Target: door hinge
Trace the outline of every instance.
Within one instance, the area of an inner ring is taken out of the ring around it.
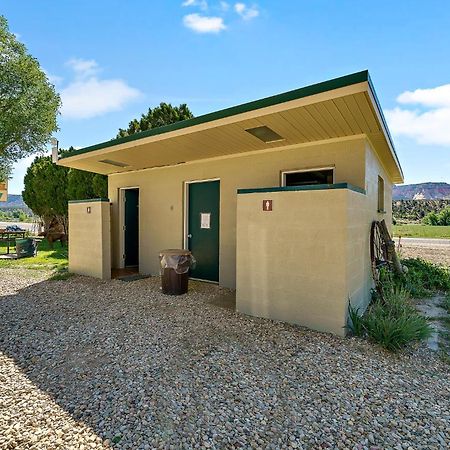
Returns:
[[[123,229],[123,231],[126,231],[126,226],[124,224]]]
[[[125,259],[126,255],[124,254],[123,253],[122,258]]]

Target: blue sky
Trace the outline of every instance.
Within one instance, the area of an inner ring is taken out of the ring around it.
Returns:
[[[369,70],[392,132],[407,183],[430,181],[450,181],[450,3],[446,0],[351,1],[315,0],[297,0],[242,2],[203,0],[130,1],[116,0],[20,0],[0,0],[0,11],[9,21],[10,28],[40,62],[61,95],[64,102],[57,135],[62,147],[82,147],[113,138],[120,127],[126,127],[129,121],[160,102],[187,103],[196,115],[274,94],[364,69]],[[10,184],[10,193],[21,193],[24,172],[29,162],[29,158],[18,164]]]

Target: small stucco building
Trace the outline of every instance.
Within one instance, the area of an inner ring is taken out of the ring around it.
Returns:
[[[243,313],[301,324],[316,329],[341,334],[345,334],[348,300],[364,309],[369,300],[372,283],[369,250],[370,227],[373,220],[384,219],[391,224],[392,183],[403,183],[403,174],[379,103],[367,70],[299,89],[74,151],[65,155],[57,163],[64,166],[108,175],[108,199],[69,203],[69,263],[71,271],[103,278],[111,277],[111,269],[136,266],[141,274],[159,275],[159,250],[167,248],[190,248],[197,259],[197,266],[191,273],[192,278],[213,282],[236,290],[237,309]]]

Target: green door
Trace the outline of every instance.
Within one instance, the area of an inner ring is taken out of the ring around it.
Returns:
[[[124,231],[125,237],[124,241],[125,259],[125,267],[133,266],[137,266],[139,262],[139,189],[125,189],[125,209],[124,224],[125,226]]]
[[[191,270],[191,277],[203,280],[219,282],[219,237],[220,181],[211,181],[206,182],[192,183],[188,185],[188,247],[193,254],[197,262],[195,269]]]

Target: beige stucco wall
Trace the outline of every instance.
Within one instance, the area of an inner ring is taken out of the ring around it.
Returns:
[[[354,283],[353,270],[366,276],[359,266],[364,262],[354,245],[349,242],[356,238],[359,243],[368,232],[364,216],[356,214],[352,205],[362,205],[366,200],[365,195],[345,189],[316,190],[239,194],[237,208],[237,309],[246,314],[299,324],[318,330],[345,335],[348,299],[353,295],[359,295],[358,302],[365,299],[366,292],[359,292],[359,288],[367,280],[358,280],[358,285]],[[273,200],[273,210],[268,212],[262,209],[263,200]]]
[[[366,141],[365,171],[366,173],[366,189],[369,205],[371,218],[375,220],[380,220],[385,219],[387,225],[390,230],[392,229],[392,200],[393,184],[388,173],[370,143]],[[385,197],[384,201],[385,205],[385,213],[377,213],[378,197],[378,174],[382,177],[384,181]]]
[[[110,216],[110,204],[106,201],[88,201],[84,202],[69,203],[69,272],[104,279],[111,279],[111,239]],[[90,213],[87,212],[90,207]]]
[[[366,182],[365,186],[366,196],[355,196],[349,205],[348,210],[349,217],[348,226],[349,237],[348,242],[347,264],[349,277],[349,297],[353,305],[359,308],[362,313],[368,304],[373,286],[370,256],[370,228],[373,221],[385,219],[388,228],[392,231],[392,196],[393,184],[388,174],[370,143],[366,141],[366,153],[365,164]],[[384,179],[385,202],[385,212],[378,212],[378,175]]]
[[[280,171],[329,166],[335,166],[335,183],[346,182],[365,189],[366,141],[362,138],[341,140],[337,142],[296,146],[286,149],[221,159],[216,159],[170,167],[147,170],[109,176],[109,197],[112,203],[112,267],[120,267],[121,263],[120,241],[121,237],[119,214],[119,188],[132,187],[140,187],[140,256],[139,267],[141,273],[159,274],[158,253],[162,248],[183,247],[184,206],[183,202],[185,181],[219,178],[221,182],[220,231],[220,284],[234,289],[236,277],[236,226],[237,188],[247,188],[280,186]]]

